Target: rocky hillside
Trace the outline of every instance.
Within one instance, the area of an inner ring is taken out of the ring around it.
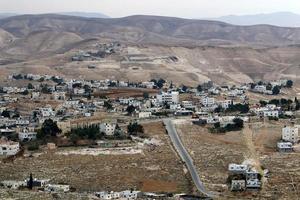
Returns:
[[[149,16],[132,16],[123,18],[111,19],[96,19],[57,15],[23,15],[0,20],[0,27],[17,37],[25,37],[32,32],[39,31],[71,32],[85,38],[101,36],[111,37],[115,39],[126,39],[133,42],[146,43],[155,43],[160,44],[164,42],[172,44],[180,44],[186,42],[194,43],[198,44],[202,43],[207,44],[240,44],[280,45],[300,43],[300,28],[284,28],[266,25],[246,26],[236,26],[216,21],[194,20],[167,17]]]
[[[114,78],[126,80],[146,81],[152,78],[157,78],[161,77],[175,82],[193,85],[208,80],[213,80],[220,83],[233,82],[231,83],[249,82],[253,80],[266,79],[289,78],[298,80],[300,76],[300,39],[300,28],[284,28],[266,25],[250,26],[237,26],[215,21],[192,20],[166,17],[148,16],[136,16],[114,19],[106,19],[86,18],[56,15],[26,15],[7,18],[0,20],[0,71],[4,78],[6,73],[22,72],[58,74],[73,77],[83,76],[90,79]],[[105,43],[119,40],[124,47],[120,54],[101,60],[95,70],[87,70],[89,63],[81,62],[82,63],[71,62],[71,57],[80,51],[89,49],[99,43]],[[128,63],[120,62],[128,54],[139,54],[159,59],[149,62],[132,62]],[[178,58],[178,63],[158,58],[166,56],[174,56]]]

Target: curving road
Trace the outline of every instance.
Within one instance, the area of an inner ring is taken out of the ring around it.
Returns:
[[[200,179],[196,169],[193,163],[193,161],[189,154],[185,148],[180,138],[172,121],[173,120],[168,119],[164,119],[163,121],[164,123],[169,136],[170,136],[172,142],[177,151],[181,158],[185,163],[191,175],[193,181],[195,185],[198,190],[199,191],[208,197],[213,197],[214,195],[210,192],[206,190],[201,180]]]

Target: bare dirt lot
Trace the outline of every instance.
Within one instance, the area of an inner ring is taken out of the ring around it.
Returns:
[[[273,123],[267,122],[264,124],[257,124],[250,126],[250,135],[243,132],[229,132],[224,135],[220,135],[208,133],[207,129],[197,126],[189,124],[185,124],[177,125],[180,135],[185,145],[188,149],[198,169],[202,179],[209,190],[220,192],[220,199],[300,199],[299,188],[300,176],[299,163],[300,165],[299,153],[294,153],[284,154],[276,152],[276,143],[280,138],[283,124],[279,122]],[[263,169],[270,169],[270,176],[265,182],[261,191],[249,191],[242,193],[230,193],[226,185],[228,163],[240,163],[249,158],[257,159]],[[246,141],[250,139],[252,141]]]
[[[143,154],[127,155],[101,155],[97,156],[79,155],[70,155],[66,156],[53,153],[43,154],[37,157],[19,158],[12,163],[1,163],[0,168],[0,180],[21,180],[27,178],[32,171],[35,178],[49,178],[54,183],[63,183],[68,184],[80,191],[92,191],[111,190],[118,191],[126,189],[134,188],[151,192],[189,192],[189,182],[187,177],[183,171],[183,166],[172,149],[170,145],[162,123],[150,123],[143,126],[147,135],[158,137],[164,144],[155,148],[144,149]]]

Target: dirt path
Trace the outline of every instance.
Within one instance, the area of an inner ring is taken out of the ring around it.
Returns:
[[[244,157],[245,157],[245,161],[247,161],[251,162],[250,164],[254,165],[254,166],[261,174],[263,171],[259,160],[259,156],[256,150],[255,143],[254,145],[253,138],[254,140],[253,135],[254,133],[252,127],[249,126],[252,126],[247,124],[243,130],[243,134],[245,143],[247,147],[248,151],[245,152]]]

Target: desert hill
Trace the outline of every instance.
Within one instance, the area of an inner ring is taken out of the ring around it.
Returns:
[[[79,35],[84,38],[112,34],[113,39],[118,39],[117,31],[123,34],[128,32],[129,36],[135,34],[134,38],[129,37],[128,41],[153,42],[152,36],[156,39],[155,43],[159,44],[163,42],[164,38],[169,38],[175,44],[181,44],[183,39],[197,42],[208,43],[208,41],[221,41],[231,43],[278,45],[295,44],[300,43],[300,28],[285,28],[266,25],[244,26],[237,26],[215,21],[197,20],[184,19],[168,17],[148,16],[133,16],[122,18],[110,18],[104,19],[75,17],[71,16],[53,15],[50,14],[46,15],[26,15],[7,18],[0,20],[0,27],[17,37],[22,37],[27,36],[30,32],[43,31],[71,32]]]
[[[220,83],[233,83],[249,82],[253,80],[267,79],[290,78],[297,81],[300,76],[300,28],[286,28],[266,25],[248,26],[237,26],[215,21],[182,19],[178,18],[151,16],[133,16],[115,19],[111,18],[104,19],[88,18],[47,14],[48,15],[26,15],[7,18],[0,20],[0,67],[2,75],[18,72],[31,73],[46,73],[57,74],[72,77],[82,77],[90,79],[115,78],[122,80],[131,80],[142,81],[160,77],[180,83],[191,85],[195,85],[200,82],[211,80]],[[82,51],[89,51],[99,43],[107,43],[118,40],[122,45],[121,52],[94,62],[72,62],[71,57]],[[124,62],[124,58],[131,54],[142,55],[151,61]],[[170,56],[178,58],[177,62],[165,58]],[[91,64],[97,66],[92,71],[86,67]]]

